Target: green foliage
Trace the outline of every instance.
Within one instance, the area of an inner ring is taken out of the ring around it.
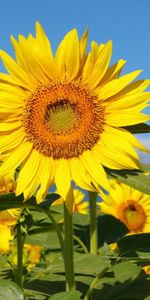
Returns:
[[[26,208],[43,210],[43,211],[47,209],[52,203],[60,197],[58,194],[52,193],[47,195],[46,198],[46,199],[42,204],[38,205],[37,206],[35,197],[30,198],[28,201],[24,202],[24,199],[22,193],[21,195],[16,197],[14,193],[9,193],[7,194],[0,194],[0,210],[5,210],[13,208]]]
[[[150,233],[143,233],[145,234],[141,234],[129,235],[124,237],[120,239],[119,239],[117,243],[120,251],[120,255],[128,256],[132,255],[133,252],[137,251],[146,252],[150,251]]]
[[[72,291],[68,292],[64,292],[58,293],[49,298],[48,300],[63,300],[61,299],[66,300],[80,300],[80,296],[81,294],[77,291]]]
[[[85,252],[89,251],[89,226],[90,220],[88,215],[83,215],[76,212],[73,217],[74,233],[77,238],[74,242],[74,260],[76,285],[77,291],[65,292],[65,276],[64,263],[62,258],[61,249],[55,226],[48,217],[47,213],[49,209],[61,232],[64,238],[63,210],[62,206],[50,206],[60,196],[52,193],[47,196],[45,202],[40,205],[36,204],[35,196],[23,203],[23,196],[16,197],[12,192],[11,194],[0,195],[0,210],[15,208],[22,208],[24,212],[24,216],[22,221],[25,226],[25,244],[38,245],[42,247],[40,260],[36,265],[31,268],[31,272],[27,272],[27,265],[24,265],[24,297],[20,288],[14,282],[13,264],[11,260],[11,255],[0,255],[0,300],[4,299],[19,300],[57,300],[61,299],[66,300],[83,300],[91,284],[93,287],[90,300],[146,300],[150,300],[150,277],[143,272],[142,267],[150,263],[150,233],[131,235],[124,236],[128,233],[127,228],[120,222],[112,216],[106,215],[100,215],[97,217],[98,233],[98,256]],[[117,178],[121,181],[150,195],[150,177],[144,174],[144,172],[150,172],[150,165],[142,165],[142,171],[135,170],[131,171],[123,170],[119,171],[106,169],[111,178]],[[116,242],[117,246],[114,251],[109,244]]]
[[[150,125],[149,125],[145,123],[139,123],[141,124],[130,125],[132,126],[123,127],[132,133],[134,134],[149,133],[150,131]]]
[[[147,172],[149,171],[149,164],[146,169],[146,165],[143,166],[145,166],[144,170],[112,170],[107,168],[106,170],[108,174],[111,178],[116,179],[122,182],[123,183],[128,185],[144,193],[149,194],[150,194],[150,177],[144,174],[143,171],[148,171]]]
[[[8,299],[15,300],[24,300],[24,299],[21,289],[14,283],[9,280],[6,280],[0,279],[0,300]]]

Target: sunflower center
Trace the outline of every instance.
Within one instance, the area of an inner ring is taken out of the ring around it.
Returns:
[[[118,217],[127,227],[130,231],[137,232],[142,230],[145,224],[146,216],[144,211],[141,205],[135,201],[131,200],[129,200],[124,203],[121,203],[121,204],[118,209]]]
[[[63,82],[65,83],[54,83],[39,87],[28,99],[26,99],[23,117],[23,122],[27,140],[32,143],[34,148],[47,157],[52,157],[55,159],[61,159],[63,158],[68,159],[80,156],[84,151],[89,150],[97,143],[103,130],[104,120],[104,108],[99,98],[92,94],[84,87],[80,84],[70,83]]]
[[[65,100],[60,100],[60,101],[54,104],[49,104],[46,111],[45,116],[46,123],[49,128],[50,129],[57,134],[63,133],[67,132],[66,133],[74,128],[77,120],[76,120],[78,116],[77,113],[75,105],[70,105],[72,104],[68,103],[67,99],[63,99]]]

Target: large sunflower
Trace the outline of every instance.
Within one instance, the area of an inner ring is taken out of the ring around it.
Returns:
[[[2,121],[0,125],[1,134],[0,141],[0,151],[6,159],[0,170],[0,176],[4,175],[20,166],[20,171],[17,181],[16,195],[23,193],[26,200],[37,190],[37,202],[42,201],[50,186],[55,182],[59,193],[65,199],[68,193],[72,179],[81,187],[93,191],[93,185],[100,185],[107,189],[108,183],[103,166],[115,169],[131,169],[139,168],[139,159],[133,147],[145,151],[144,147],[123,127],[147,121],[149,117],[139,112],[146,107],[150,92],[143,92],[150,83],[146,80],[132,81],[139,75],[140,71],[136,71],[118,78],[125,62],[122,58],[113,67],[108,67],[111,58],[112,48],[112,41],[99,46],[96,42],[92,42],[90,52],[86,54],[87,32],[79,39],[75,29],[68,33],[59,45],[55,55],[52,54],[50,43],[40,24],[36,22],[36,37],[34,38],[31,34],[26,38],[20,35],[17,42],[12,36],[11,40],[15,50],[16,60],[12,59],[8,54],[1,50],[0,55],[8,74],[0,74],[0,113]]]
[[[133,233],[150,232],[150,195],[145,194],[133,188],[122,183],[118,182],[114,180],[111,180],[111,184],[110,193],[109,195],[103,195],[103,202],[99,203],[99,207],[101,211],[101,212],[112,215],[118,219],[125,224],[129,231],[129,233]]]

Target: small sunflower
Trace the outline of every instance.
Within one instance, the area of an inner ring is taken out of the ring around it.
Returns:
[[[14,230],[14,226],[15,226],[20,215],[21,211],[20,209],[10,209],[6,210],[0,211],[0,253],[7,253],[10,249],[10,241],[13,240],[15,234]],[[16,185],[13,174],[10,174],[6,176],[1,178],[0,181],[0,194],[6,194],[4,193],[14,192],[15,190]]]
[[[118,219],[125,224],[129,231],[129,233],[133,233],[134,234],[139,233],[150,232],[150,195],[145,194],[126,185],[122,183],[112,180],[111,181],[110,195],[104,195],[103,198],[103,202],[99,203],[99,207],[101,211],[103,213],[112,215]]]
[[[99,45],[94,40],[91,44],[91,50],[86,54],[88,31],[79,39],[76,28],[69,32],[64,38],[53,55],[50,43],[40,24],[36,22],[36,38],[30,34],[27,38],[19,34],[18,41],[11,37],[16,56],[16,61],[1,49],[0,56],[9,74],[0,73],[0,108],[1,120],[0,129],[1,133],[0,142],[0,152],[5,159],[0,171],[0,177],[20,166],[20,170],[17,182],[16,195],[23,193],[26,200],[37,191],[37,203],[41,202],[52,184],[56,183],[59,194],[66,200],[72,180],[81,187],[91,191],[99,185],[108,190],[108,182],[103,166],[115,169],[136,169],[140,167],[139,158],[134,148],[144,151],[147,150],[123,127],[150,120],[147,115],[140,113],[146,106],[150,96],[150,92],[143,92],[149,85],[149,80],[140,80],[133,82],[141,71],[135,71],[119,77],[121,71],[126,61],[122,59],[109,68],[112,51],[112,41]]]
[[[144,272],[149,276],[150,276],[150,265],[147,265],[143,267]]]
[[[25,266],[29,273],[35,265],[40,262],[41,255],[43,248],[42,246],[29,244],[24,244],[23,251],[23,266]],[[10,245],[10,254],[9,259],[13,265],[17,266],[17,250],[16,245],[13,241]]]
[[[85,197],[84,193],[77,189],[73,189],[74,201],[72,211],[75,212],[82,214],[88,214],[89,209],[89,205],[88,201],[84,201],[84,195]],[[64,202],[63,198],[59,198],[59,199],[54,202],[53,202],[52,206],[59,205],[63,204]]]
[[[8,193],[13,192],[15,192],[16,187],[16,183],[14,179],[14,173],[15,172],[11,173],[5,176],[0,178],[0,194]]]

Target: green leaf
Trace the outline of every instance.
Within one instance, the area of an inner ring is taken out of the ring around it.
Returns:
[[[112,267],[112,271],[114,272],[115,276],[119,282],[123,282],[132,278],[132,279],[136,277],[140,274],[141,270],[141,267],[140,267],[135,264],[131,262],[127,262],[123,261],[125,262],[121,262]]]
[[[142,164],[142,171],[145,172],[150,172],[150,164]]]
[[[98,216],[97,220],[98,234],[98,246],[102,246],[105,243],[110,244],[114,242],[120,237],[124,236],[128,231],[125,225],[117,219],[114,217],[110,215],[101,215],[103,216]]]
[[[150,177],[144,174],[143,173],[141,170],[123,170],[119,171],[117,170],[113,170],[106,168],[106,171],[112,178],[117,179],[125,184],[126,184],[138,190],[139,190],[144,193],[149,194],[150,194]]]
[[[135,278],[135,279],[130,278],[124,281],[125,282],[121,282],[116,278],[110,279],[108,278],[102,279],[100,285],[96,287],[96,288],[92,296],[93,296],[92,300],[101,300],[99,299],[108,300],[143,300],[148,296],[150,295],[150,281],[147,277],[146,279],[141,273],[141,275]]]
[[[94,275],[99,274],[99,273],[104,271],[110,264],[110,262],[108,258],[106,257],[102,257],[92,254],[85,254],[75,253],[74,258],[75,273],[78,274]],[[48,266],[48,270],[52,273],[64,272],[64,263],[61,256],[59,255],[57,255],[53,261],[54,262],[51,262],[49,268]]]
[[[24,298],[21,290],[20,287],[19,287],[14,283],[9,280],[6,280],[0,279],[0,300],[8,299],[15,300],[23,300]]]
[[[140,123],[140,124],[133,125],[125,127],[124,128],[132,133],[136,134],[145,133],[149,133],[150,131],[150,125],[144,123]]]
[[[76,291],[71,291],[69,292],[64,292],[58,293],[49,298],[48,300],[63,300],[61,299],[66,300],[80,300],[80,294],[81,296],[80,292]]]
[[[44,209],[42,210],[47,209],[47,205],[48,206],[53,202],[59,198],[60,197],[56,194],[55,193],[49,194],[46,197],[46,201],[45,201],[39,205],[37,205],[35,197],[31,197],[28,201],[24,202],[24,199],[22,194],[19,196],[15,196],[15,194],[13,193],[9,193],[7,194],[1,194],[0,197],[0,210],[5,210],[13,208],[29,208]]]
[[[50,230],[48,232],[40,233],[29,234],[26,238],[25,241],[25,243],[30,244],[37,245],[41,246],[46,247],[52,250],[60,249],[60,246],[58,238],[56,232],[54,231],[49,232]]]
[[[110,266],[110,262],[108,258],[106,257],[102,257],[92,254],[76,254],[75,257],[74,261],[75,263],[75,272],[79,274],[83,274],[94,275],[98,274],[102,272],[109,266]]]
[[[89,225],[90,221],[90,218],[88,214],[86,215],[78,213],[74,213],[73,216],[73,223],[78,226],[84,226]]]
[[[117,243],[120,251],[120,255],[129,255],[135,251],[150,251],[150,233],[142,233],[144,234],[140,234],[130,235],[126,236],[120,239],[119,239]]]
[[[24,292],[25,300],[47,300],[48,298],[46,297],[50,296],[46,294],[46,295],[42,293],[34,291],[32,291],[28,290],[30,291],[26,290]]]

